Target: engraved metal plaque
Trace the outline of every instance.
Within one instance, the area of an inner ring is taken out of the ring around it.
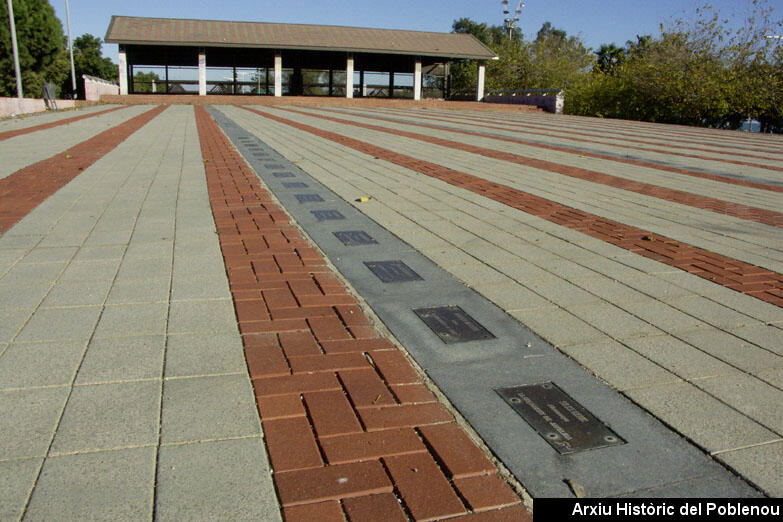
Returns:
[[[384,283],[401,282],[422,280],[422,277],[404,263],[404,262],[397,260],[389,261],[365,262],[364,264]]]
[[[274,174],[273,172],[273,177],[278,178],[290,178],[295,177],[295,174],[290,172],[275,172]]]
[[[282,169],[286,168],[285,167],[284,165],[280,164],[268,163],[270,164],[264,164],[264,167],[271,170]]]
[[[363,231],[339,231],[333,233],[345,246],[352,246],[372,244],[378,244],[370,235]]]
[[[560,454],[569,454],[594,449],[625,444],[623,439],[552,382],[540,383],[540,384],[501,388],[495,390],[530,426]]]
[[[479,340],[492,339],[496,337],[465,312],[458,306],[446,306],[442,307],[426,308],[412,310],[434,332],[439,336],[444,343],[449,344]]]
[[[299,203],[314,202],[324,202],[323,198],[318,194],[294,194]]]
[[[346,218],[339,211],[335,210],[315,210],[310,212],[315,216],[318,221],[333,220],[340,220]]]
[[[306,183],[302,182],[283,182],[282,185],[286,188],[307,188],[308,186]]]

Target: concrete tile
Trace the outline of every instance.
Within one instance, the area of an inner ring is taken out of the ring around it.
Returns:
[[[168,308],[167,303],[145,303],[143,304],[126,304],[106,306],[95,331],[95,338],[105,338],[129,336],[161,335],[165,333]]]
[[[234,334],[201,334],[185,335],[169,335],[167,344],[165,369],[167,377],[212,375],[247,372],[241,337]]]
[[[259,437],[161,447],[156,499],[156,517],[160,520],[260,520],[273,522],[281,519],[263,444]]]
[[[663,332],[650,324],[611,304],[605,303],[588,306],[576,306],[569,308],[570,312],[595,328],[615,339],[622,339],[658,335]]]
[[[94,261],[118,259],[122,258],[126,250],[126,245],[103,245],[101,246],[85,246],[80,248],[72,260],[75,262]]]
[[[766,382],[778,388],[783,389],[783,368],[778,368],[769,370],[754,372],[754,375]]]
[[[778,433],[783,433],[783,391],[776,388],[752,376],[735,370],[730,374],[721,376],[695,380],[693,384],[713,396],[717,398],[741,412],[765,427]]]
[[[160,379],[162,375],[163,360],[166,340],[164,336],[124,337],[101,339],[93,339],[90,343],[76,379],[76,384],[84,384],[139,380],[140,379]]]
[[[145,279],[161,277],[167,277],[171,275],[172,265],[171,260],[167,258],[125,258],[117,274],[118,278],[129,279]]]
[[[139,381],[74,387],[51,448],[51,455],[62,454],[155,444],[157,443],[161,381]]]
[[[557,347],[566,346],[572,344],[582,344],[600,342],[609,340],[608,336],[581,320],[563,310],[555,308],[548,309],[518,310],[509,311],[510,315],[518,320],[544,339]]]
[[[21,520],[23,512],[36,481],[43,458],[27,459],[0,462],[0,520]]]
[[[730,329],[745,326],[752,326],[760,324],[759,321],[748,316],[735,311],[707,298],[699,296],[692,296],[666,300],[666,302],[672,306],[719,328]]]
[[[3,281],[0,281],[0,309],[29,308],[34,308],[38,306],[50,290],[53,283],[49,282],[18,284],[7,284]]]
[[[103,279],[93,280],[85,280],[70,282],[61,282],[54,285],[44,301],[41,304],[42,307],[59,307],[78,306],[103,305],[111,285],[111,280]]]
[[[37,310],[16,339],[21,342],[58,341],[88,339],[92,336],[94,328],[102,309],[99,305],[74,308],[42,308]]]
[[[582,279],[576,282],[578,286],[608,302],[618,305],[626,303],[631,303],[650,302],[652,299],[647,295],[632,288],[625,284],[612,279],[605,276],[596,274],[594,277],[587,279]]]
[[[113,283],[107,300],[107,304],[120,304],[143,303],[167,302],[170,295],[170,276],[150,278],[145,280],[118,278]]]
[[[34,247],[43,239],[44,235],[32,235],[14,234],[13,229],[6,233],[2,237],[0,243],[0,249],[29,249]]]
[[[719,454],[716,457],[755,484],[769,496],[777,498],[783,497],[783,440],[770,444],[766,444]]]
[[[103,260],[83,261],[74,261],[66,269],[60,279],[61,282],[88,281],[103,280],[113,280],[117,272],[119,261],[115,259],[101,259]]]
[[[572,345],[561,349],[602,380],[619,390],[626,390],[682,381],[679,377],[617,342],[610,342],[580,345]]]
[[[19,285],[42,283],[52,282],[57,280],[67,263],[60,262],[49,263],[18,263],[10,270],[6,274],[3,278],[4,284]]]
[[[622,342],[638,353],[665,368],[684,379],[700,378],[727,374],[736,371],[733,367],[718,359],[674,337],[667,335],[628,339]]]
[[[225,265],[219,248],[207,250],[204,252],[213,252],[208,254],[201,252],[201,255],[193,255],[185,256],[175,255],[174,264],[174,268],[175,276],[192,276],[215,275],[225,273]]]
[[[666,423],[674,427],[681,433],[709,452],[724,451],[775,440],[780,437],[689,383],[680,383],[626,391],[626,395]]]
[[[474,288],[488,299],[504,310],[519,310],[537,308],[552,307],[552,303],[543,298],[521,285],[514,282],[497,284],[485,284],[481,282],[475,284]]]
[[[230,293],[227,278],[225,273],[212,275],[208,274],[196,275],[181,275],[175,271],[172,283],[172,289],[171,296],[172,300],[185,300],[224,299],[230,297]]]
[[[129,449],[48,458],[45,463],[26,514],[26,520],[150,520],[153,516],[153,496],[156,452],[154,448],[133,448]]]
[[[550,283],[543,279],[533,281],[525,282],[524,285],[544,298],[565,309],[569,309],[580,306],[595,305],[599,304],[603,302],[600,298],[566,281],[559,279],[555,276],[550,276],[550,279],[555,278],[555,282]]]
[[[197,377],[165,380],[164,390],[161,440],[163,444],[181,442],[240,437],[260,434],[260,426],[253,393],[247,375],[226,375],[221,376]]]
[[[4,434],[0,439],[0,460],[45,456],[68,396],[69,387],[53,387],[51,388],[39,388],[9,391],[0,391],[0,430]]]
[[[128,246],[124,256],[126,260],[131,260],[151,258],[161,258],[171,260],[173,255],[173,240],[164,241],[158,240],[147,242],[138,242],[132,241]]]
[[[12,340],[35,310],[31,308],[24,308],[22,309],[0,309],[0,342],[7,342]]]
[[[731,330],[731,334],[751,342],[759,346],[777,354],[783,357],[783,324],[779,325],[762,325],[750,326]]]
[[[218,332],[234,333],[238,331],[232,300],[226,300],[184,301],[173,301],[171,305],[168,332],[173,333]]]
[[[0,357],[0,388],[18,388],[43,386],[66,385],[71,383],[82,359],[86,346],[86,341],[65,341],[61,342],[33,343],[16,343],[9,345],[8,349]]]
[[[688,314],[676,309],[665,303],[652,300],[648,300],[644,302],[627,303],[621,304],[621,308],[648,322],[659,329],[668,332],[675,332],[685,330],[694,330],[702,328],[710,328],[710,325]]]
[[[34,248],[23,258],[22,263],[57,262],[69,262],[78,249],[75,247],[45,248]]]
[[[705,331],[701,330],[677,333],[676,337],[715,357],[744,371],[751,372],[759,371],[780,366],[780,356],[741,339],[728,333],[715,329]]]

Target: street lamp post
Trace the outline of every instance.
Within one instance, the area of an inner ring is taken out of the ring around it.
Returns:
[[[77,96],[76,91],[76,81],[74,64],[73,51],[73,45],[71,33],[71,28],[69,10],[69,4],[68,0],[65,0],[68,37],[68,45],[70,57],[70,65],[72,84],[72,91],[75,100]]]
[[[9,18],[14,62],[16,79],[17,95],[19,99],[23,98],[22,80],[21,75],[18,54],[18,50],[14,18],[12,0],[7,0]]]
[[[519,21],[519,16],[523,7],[525,7],[523,0],[519,0],[517,7],[515,11],[515,17],[511,18],[510,12],[508,8],[508,0],[502,0],[504,17],[504,25],[509,39],[512,38],[513,31],[517,22]]]

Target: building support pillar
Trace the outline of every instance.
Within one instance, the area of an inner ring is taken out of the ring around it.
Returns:
[[[354,80],[354,59],[353,54],[349,53],[347,57],[346,66],[346,83],[345,87],[346,93],[346,98],[353,98]]]
[[[120,46],[119,51],[118,57],[119,67],[119,77],[120,95],[128,95],[128,74],[127,59],[126,52],[123,46]]]
[[[363,66],[360,70],[360,79],[361,93],[361,97],[366,97],[367,95],[367,87],[365,79],[365,72]]]
[[[274,97],[282,97],[282,54],[276,51],[274,61]]]
[[[205,96],[207,91],[206,78],[206,55],[204,49],[200,49],[198,56],[198,69],[199,91],[199,96]]]
[[[413,97],[415,101],[420,101],[422,97],[422,63],[420,58],[417,58],[415,62],[414,69],[414,88]]]
[[[394,71],[393,66],[390,70],[389,75],[389,82],[388,91],[389,89],[388,95],[389,99],[394,97]]]
[[[484,97],[485,83],[485,64],[479,61],[478,70],[477,88],[476,95],[476,101],[483,101]]]

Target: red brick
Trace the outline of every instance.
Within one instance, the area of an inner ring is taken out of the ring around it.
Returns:
[[[256,379],[252,381],[257,396],[266,396],[283,395],[295,393],[303,393],[315,391],[342,390],[342,388],[335,375],[331,373],[318,373],[314,374],[304,374]]]
[[[369,321],[359,305],[340,305],[335,307],[339,315],[344,323],[349,326],[358,325],[369,325]]]
[[[280,309],[272,311],[271,315],[274,320],[296,318],[305,319],[313,317],[323,317],[334,316],[334,311],[331,307],[323,306],[303,306],[305,307],[296,308]]]
[[[388,351],[372,352],[370,356],[386,382],[390,384],[409,384],[421,382],[421,378],[400,350],[390,350]]]
[[[319,467],[323,465],[319,450],[307,419],[304,416],[263,421],[264,437],[270,457],[270,461],[275,472]]]
[[[437,399],[429,389],[422,384],[412,384],[410,385],[392,385],[391,388],[393,393],[398,399],[400,403],[420,403],[435,402]]]
[[[347,294],[308,295],[297,295],[297,297],[303,306],[326,306],[349,305],[355,304],[356,302],[355,298]]]
[[[338,372],[339,377],[351,399],[352,403],[358,408],[367,407],[374,407],[395,404],[394,398],[387,387],[373,369],[366,370],[346,371]]]
[[[347,353],[290,357],[289,360],[294,373],[301,373],[359,369],[370,368],[370,364],[362,353],[349,352]]]
[[[310,331],[298,331],[296,332],[281,332],[279,335],[280,343],[288,357],[311,355],[321,355],[321,351]]]
[[[307,504],[285,507],[283,509],[283,518],[288,522],[345,522],[343,511],[338,501],[328,501],[311,504]]]
[[[520,503],[521,499],[511,488],[505,480],[499,474],[486,475],[455,479],[454,483],[463,499],[467,502],[470,508],[475,511],[500,508]]]
[[[306,413],[299,394],[290,394],[288,395],[281,395],[261,397],[256,397],[259,414],[263,420],[269,420],[294,417],[305,416]]]
[[[287,331],[299,331],[308,329],[306,322],[302,319],[279,319],[281,320],[259,321],[248,321],[239,324],[239,328],[242,335],[257,333],[282,332]]]
[[[340,320],[334,316],[332,317],[317,317],[308,319],[308,323],[313,331],[316,339],[321,342],[344,339],[350,339],[351,337]]]
[[[290,287],[296,297],[299,298],[306,295],[315,295],[319,296],[323,295],[321,291],[310,276],[306,279],[291,282]]]
[[[465,513],[465,508],[429,454],[408,455],[389,457],[383,459],[408,510],[416,520],[432,520]]]
[[[345,511],[348,515],[351,521],[405,522],[408,520],[403,511],[397,498],[392,494],[380,494],[346,499],[343,503]]]
[[[292,293],[289,289],[272,289],[268,290],[264,290],[263,295],[265,302],[270,311],[289,308],[298,308],[299,304]]]
[[[361,432],[362,428],[348,400],[342,391],[327,391],[323,392],[304,393],[304,399],[318,438]]]
[[[422,452],[427,452],[426,448],[412,428],[399,429],[365,432],[320,439],[320,444],[329,463],[333,464],[376,459],[381,457]]]
[[[391,493],[394,488],[382,465],[377,461],[369,461],[340,465],[334,465],[320,468],[279,473],[275,473],[274,477],[280,501],[284,507],[321,501],[340,499],[380,493]]]
[[[439,403],[426,403],[422,404],[411,404],[378,408],[366,408],[360,410],[361,420],[368,431],[401,427],[408,427],[421,426],[452,421],[453,419],[449,412]]]
[[[449,475],[454,478],[459,478],[488,473],[495,471],[495,467],[484,454],[456,423],[450,423],[431,426],[421,426],[420,431],[438,459]]]
[[[267,348],[259,346],[245,346],[245,355],[249,372],[251,378],[270,377],[288,375],[291,373],[287,362],[282,352],[279,348]]]
[[[381,350],[398,350],[393,344],[386,339],[380,338],[374,338],[372,339],[352,339],[332,341],[323,341],[321,344],[326,353],[359,352],[365,352]]]
[[[256,300],[234,301],[237,317],[239,322],[260,320],[269,320],[269,316],[266,307],[262,301],[260,299]]]

